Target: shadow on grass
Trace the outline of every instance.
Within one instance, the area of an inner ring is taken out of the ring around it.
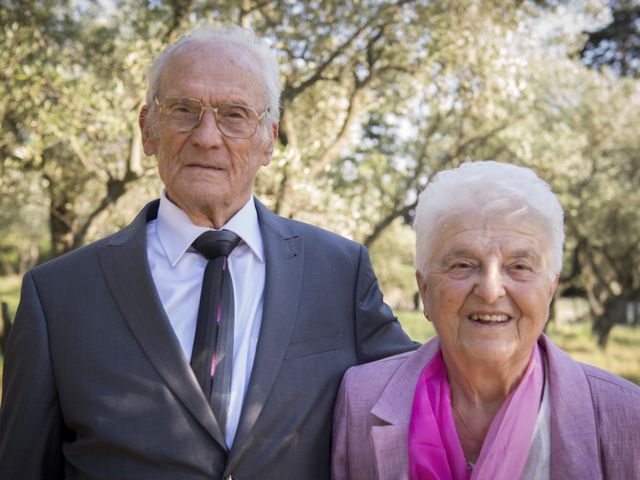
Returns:
[[[588,345],[574,345],[576,344],[564,347],[563,346],[563,350],[564,350],[568,353],[579,353],[590,354],[594,353],[594,352],[597,347],[592,347]]]
[[[623,377],[636,385],[640,386],[640,375],[635,375],[629,374],[631,375],[623,375]]]
[[[617,335],[610,339],[610,342],[614,342],[616,345],[627,347],[636,348],[640,342],[639,339],[633,336],[619,336]]]

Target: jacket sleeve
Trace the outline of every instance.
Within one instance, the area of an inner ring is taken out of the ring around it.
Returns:
[[[366,249],[361,246],[359,268],[356,291],[356,313],[355,324],[358,363],[365,363],[418,348],[420,344],[411,340],[402,328],[398,320],[393,314],[389,306],[385,304],[368,254]]]
[[[63,478],[64,465],[61,447],[63,423],[56,390],[50,355],[46,320],[32,275],[28,272],[23,281],[20,302],[7,344],[4,366],[2,400],[0,411],[0,470],[3,478],[27,480]]]

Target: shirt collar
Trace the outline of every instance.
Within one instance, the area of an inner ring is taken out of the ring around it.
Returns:
[[[204,232],[213,229],[193,224],[186,213],[167,198],[164,188],[160,197],[160,203],[157,218],[157,232],[160,243],[172,266],[177,264],[196,238]],[[222,228],[232,231],[238,235],[253,253],[259,262],[264,263],[264,250],[255,203],[252,196],[248,201]]]

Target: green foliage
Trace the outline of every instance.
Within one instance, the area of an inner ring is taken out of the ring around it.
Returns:
[[[413,264],[413,253],[415,246],[415,234],[412,228],[401,219],[397,219],[390,226],[371,247],[370,254],[376,273],[380,280],[380,285],[384,295],[385,301],[395,307],[407,310],[419,307],[419,295],[417,289]]]
[[[2,191],[21,211],[27,207],[21,198],[30,194],[45,213],[45,222],[38,233],[50,232],[52,254],[57,255],[84,242],[92,220],[124,193],[121,186],[144,175],[144,169],[154,169],[151,161],[142,164],[136,143],[137,115],[143,88],[145,54],[120,24],[117,16],[107,19],[93,4],[86,4],[84,9],[71,2],[61,0],[17,5],[2,10],[0,21],[2,29],[0,60],[5,68],[1,74],[0,92],[5,100],[0,104],[2,168],[3,172]],[[18,211],[18,219],[27,216],[28,212]],[[25,175],[29,182],[12,180]],[[25,247],[16,240],[16,252]],[[157,42],[150,42],[145,48],[157,47]]]

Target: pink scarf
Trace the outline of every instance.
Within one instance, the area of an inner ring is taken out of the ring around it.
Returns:
[[[479,478],[499,480],[519,478],[528,456],[540,403],[544,379],[542,354],[536,344],[522,379],[503,404],[490,425],[479,456],[472,472],[468,471],[460,441],[454,424],[451,406],[451,397],[446,368],[440,350],[424,368],[419,378],[414,397],[409,428],[408,450],[410,476],[411,480],[474,480]]]

